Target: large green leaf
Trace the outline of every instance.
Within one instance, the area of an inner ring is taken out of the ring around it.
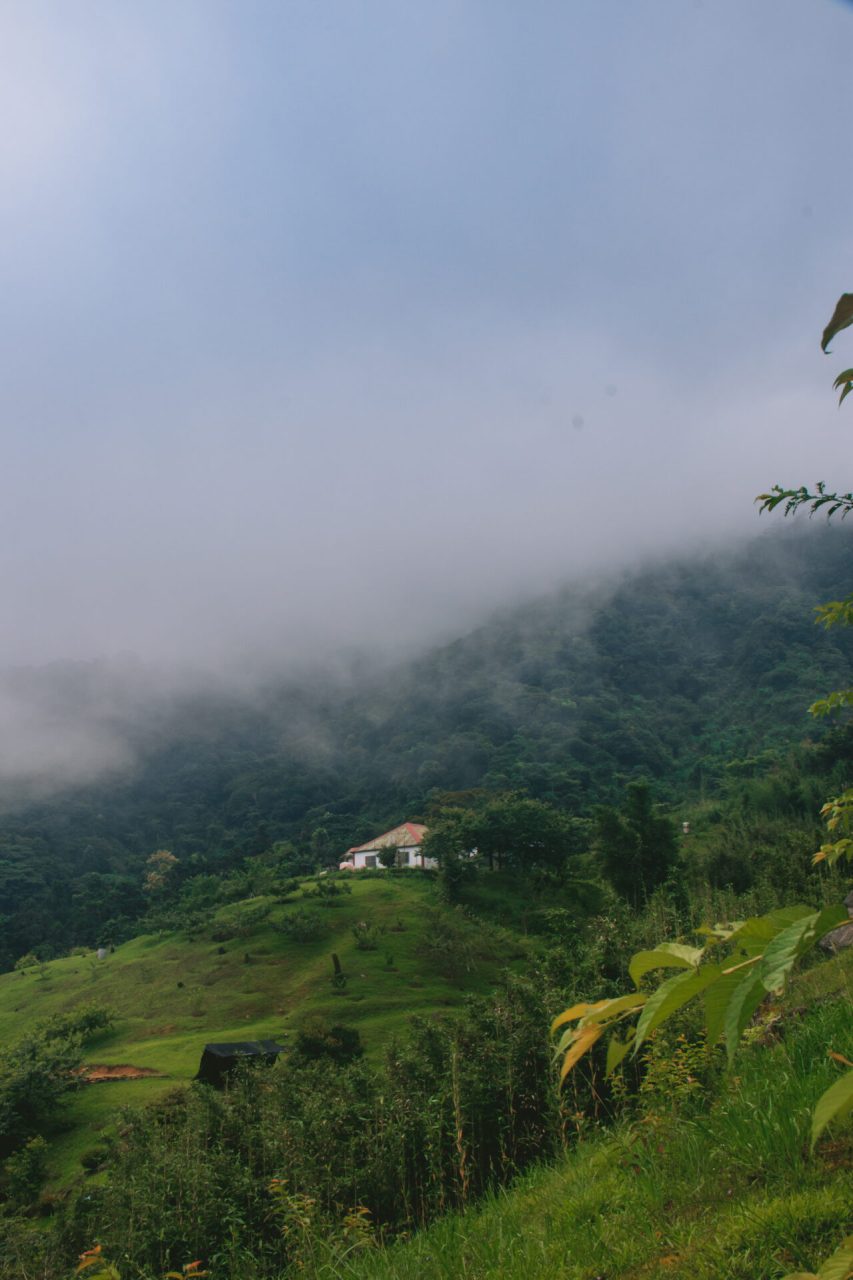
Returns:
[[[839,332],[853,323],[853,294],[845,293],[841,297],[836,305],[834,312],[822,335],[821,346],[823,351],[827,352],[829,343]]]
[[[827,1125],[832,1121],[843,1120],[853,1112],[853,1070],[846,1073],[823,1093],[814,1110],[812,1120],[811,1145],[813,1149]]]
[[[636,1032],[635,1052],[649,1035],[675,1012],[704,990],[719,976],[721,971],[719,965],[707,965],[699,969],[693,969],[676,975],[665,982],[648,998],[638,1021]]]
[[[849,919],[846,908],[840,904],[834,904],[822,911],[799,919],[778,934],[767,946],[760,968],[760,976],[767,992],[779,993],[783,987],[787,976],[797,959],[807,951],[821,936]]]
[[[641,993],[633,993],[628,995],[602,1002],[600,1006],[595,1006],[582,1018],[581,1022],[584,1026],[594,1023],[609,1021],[613,1017],[627,1011],[635,1009],[643,1005],[648,997]]]
[[[744,978],[744,970],[737,970],[727,973],[722,973],[718,980],[709,986],[705,994],[705,1016],[707,1044],[709,1048],[716,1044],[723,1031],[726,1013],[731,997]]]
[[[609,1076],[622,1061],[632,1048],[634,1037],[632,1032],[623,1040],[615,1035],[611,1036],[607,1050],[605,1075]]]
[[[731,936],[730,941],[734,944],[736,952],[744,956],[753,956],[761,953],[774,938],[790,925],[803,918],[813,915],[813,908],[801,904],[790,907],[777,909],[763,916],[748,918]]]
[[[578,1005],[566,1012],[576,1016],[581,1007],[587,1010],[580,1017],[576,1027],[569,1027],[563,1033],[555,1049],[555,1056],[563,1053],[571,1044],[575,1042],[588,1026],[607,1022],[623,1013],[632,1011],[643,1005],[648,997],[642,993],[633,993],[628,995],[604,1000],[591,1005]],[[555,1019],[552,1029],[561,1025],[560,1019]],[[560,1015],[564,1020],[566,1015]]]
[[[844,1239],[839,1248],[821,1267],[818,1273],[818,1280],[847,1280],[853,1272],[853,1234]]]
[[[634,955],[629,966],[629,975],[637,987],[644,975],[653,969],[666,967],[695,968],[700,962],[704,954],[704,948],[691,947],[675,943],[664,943],[651,950],[644,950]]]
[[[561,1026],[569,1022],[578,1020],[588,1013],[592,1009],[600,1008],[609,1002],[606,999],[593,1004],[586,1002],[581,1002],[574,1005],[556,1017],[551,1024],[551,1035]]]
[[[577,1032],[575,1040],[572,1046],[567,1052],[562,1065],[560,1076],[561,1085],[571,1069],[602,1035],[604,1028],[596,1025],[592,1025]]]
[[[730,1065],[734,1057],[741,1034],[758,1006],[767,993],[760,975],[750,968],[743,976],[729,999],[724,1018],[724,1024],[727,1052]]]

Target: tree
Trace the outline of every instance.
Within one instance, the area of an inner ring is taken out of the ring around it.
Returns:
[[[601,807],[596,816],[594,847],[602,859],[606,876],[619,894],[637,907],[665,880],[677,862],[677,840],[675,824],[669,819],[654,812],[650,785],[644,779],[629,783],[621,811]]]
[[[485,857],[490,867],[529,871],[543,868],[556,869],[561,868],[572,849],[572,833],[567,816],[548,804],[513,792],[498,797],[485,806],[479,815],[476,846],[481,857]]]
[[[380,863],[384,868],[389,869],[395,866],[397,862],[398,850],[397,846],[393,845],[386,845],[380,849],[378,855]]]
[[[143,883],[143,890],[153,898],[161,896],[170,884],[174,876],[175,870],[178,864],[178,860],[169,850],[158,850],[150,855],[146,861],[147,869]]]

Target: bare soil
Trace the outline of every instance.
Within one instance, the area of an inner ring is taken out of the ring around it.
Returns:
[[[128,1064],[85,1064],[78,1072],[86,1082],[93,1083],[114,1080],[125,1080],[159,1076],[162,1074],[151,1068],[138,1067]]]

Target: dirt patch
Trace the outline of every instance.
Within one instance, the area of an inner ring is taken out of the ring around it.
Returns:
[[[114,1080],[124,1080],[154,1077],[158,1077],[162,1074],[153,1069],[138,1067],[127,1064],[106,1065],[98,1064],[87,1064],[80,1068],[78,1073],[84,1081],[92,1083]]]

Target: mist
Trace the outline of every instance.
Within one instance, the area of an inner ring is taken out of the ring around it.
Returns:
[[[834,114],[825,87],[845,82],[853,21],[849,4],[792,0],[579,4],[434,4],[427,6],[196,3],[44,2],[0,7],[5,64],[0,162],[3,501],[0,505],[0,779],[39,790],[133,768],[145,723],[202,689],[255,698],[271,679],[326,667],[346,684],[359,663],[396,662],[473,626],[492,611],[571,582],[596,583],[650,558],[729,544],[760,529],[752,499],[774,482],[848,484],[849,432],[829,385],[838,367],[818,346],[853,250],[843,111]],[[57,673],[74,663],[73,698]]]

